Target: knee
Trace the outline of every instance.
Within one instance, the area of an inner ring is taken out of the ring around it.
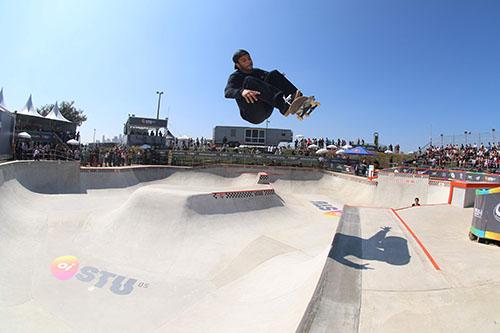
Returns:
[[[245,77],[243,82],[244,84],[253,83],[259,81],[258,79],[252,76],[249,76]]]
[[[243,88],[248,89],[255,89],[259,86],[260,80],[256,78],[251,76],[246,76],[243,82]]]

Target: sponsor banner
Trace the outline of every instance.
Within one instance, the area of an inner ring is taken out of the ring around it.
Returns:
[[[128,119],[128,123],[130,126],[139,127],[161,127],[166,128],[167,126],[167,120],[158,119],[144,118],[135,117],[131,117]]]
[[[430,178],[434,178],[452,180],[479,182],[496,183],[500,183],[500,175],[496,174],[492,174],[473,172],[462,171],[448,170],[432,170],[434,169],[420,170],[415,168],[400,167],[396,168],[386,169],[384,171],[395,173],[416,174],[429,175]]]
[[[14,133],[14,116],[7,112],[0,111],[0,159],[8,159],[12,157],[12,141]]]
[[[491,238],[496,239],[496,234],[500,234],[500,191],[494,189],[487,191],[477,191],[475,200],[471,231],[475,234],[480,237],[476,231],[478,230],[485,233],[484,234],[486,238]],[[486,237],[488,235],[492,235],[492,237]]]

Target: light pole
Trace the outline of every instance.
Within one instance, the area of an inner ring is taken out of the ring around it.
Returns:
[[[267,147],[268,138],[267,140],[268,130],[268,125],[270,121],[268,120],[266,120],[266,124],[265,139],[265,144]]]
[[[95,146],[95,140],[96,130],[94,127],[93,141],[93,142]]]
[[[495,132],[495,128],[494,128],[490,131],[492,131],[493,143],[494,144],[496,144]]]
[[[158,93],[158,97],[157,114],[157,120],[159,119],[160,105],[161,99],[161,95],[165,92],[161,91],[156,91],[157,95]],[[158,133],[159,129],[157,128],[156,134],[158,135]]]
[[[464,131],[465,140],[465,144],[467,147],[467,137],[468,131]]]
[[[441,140],[441,145],[443,148],[444,145],[443,134],[440,134]]]
[[[158,93],[158,98],[157,113],[157,119],[159,119],[160,104],[161,100],[161,95],[165,92],[161,91],[156,91],[157,95]]]

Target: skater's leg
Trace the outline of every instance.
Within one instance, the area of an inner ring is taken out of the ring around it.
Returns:
[[[260,100],[255,103],[248,103],[243,99],[237,99],[237,103],[240,110],[240,114],[242,118],[249,122],[254,124],[258,124],[269,118],[273,111],[273,107],[264,101]]]
[[[298,89],[282,74],[278,71],[276,70],[272,70],[274,71],[269,72],[266,78],[265,77],[265,82],[266,82],[275,87],[283,93],[285,97],[290,96],[288,95],[294,96]]]
[[[259,91],[258,100],[263,102],[271,106],[271,109],[275,107],[284,115],[287,110],[289,105],[285,101],[283,92],[276,87],[266,82],[250,76],[249,76],[244,79],[243,88],[244,89]]]

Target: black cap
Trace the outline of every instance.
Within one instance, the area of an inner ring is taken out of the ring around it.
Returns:
[[[250,55],[249,52],[243,49],[239,49],[234,53],[232,58],[233,62],[235,65],[235,69],[237,68],[236,65],[238,63],[238,59],[244,55]]]

